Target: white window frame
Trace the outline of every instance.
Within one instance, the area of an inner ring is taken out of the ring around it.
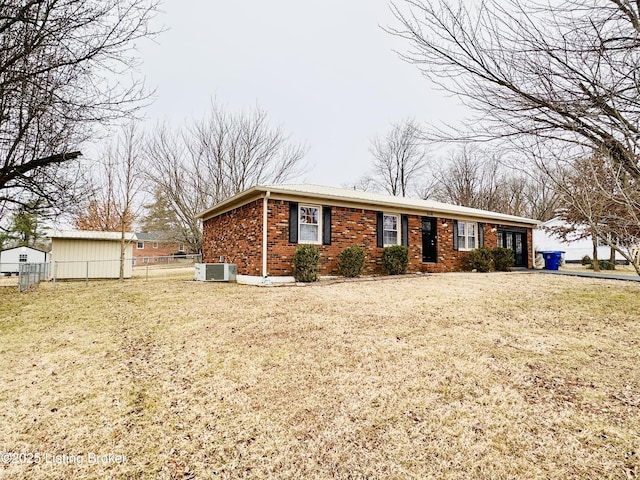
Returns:
[[[401,217],[399,214],[387,213],[383,213],[383,244],[384,248],[391,246],[400,245],[401,243]],[[387,217],[394,217],[396,220],[396,243],[387,243],[386,238],[385,231],[394,231],[385,229],[385,221]]]
[[[153,242],[153,248],[156,249],[160,246],[159,245],[158,242]]]
[[[185,251],[184,247],[184,243],[179,243],[178,246],[178,250],[179,252],[183,252]]]
[[[320,205],[300,204],[298,207],[298,243],[303,244],[322,244],[322,208]],[[317,221],[317,234],[316,239],[312,240],[303,240],[302,231],[302,225],[314,225],[316,224],[304,223],[302,221],[302,208],[310,208],[317,209],[318,214]]]
[[[458,251],[469,251],[478,248],[478,226],[477,222],[465,221],[457,221],[458,227]],[[473,224],[474,231],[474,235],[470,237],[468,226]],[[474,242],[473,246],[469,246],[469,239],[474,238]]]
[[[136,247],[138,249],[144,249],[144,241],[138,241]]]
[[[28,254],[19,254],[19,263],[27,263],[28,261]]]

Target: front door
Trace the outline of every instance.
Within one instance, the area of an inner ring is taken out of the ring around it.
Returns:
[[[436,218],[432,217],[422,217],[422,262],[434,263],[437,262],[437,241],[436,222]]]
[[[499,230],[498,235],[498,246],[511,249],[514,253],[515,259],[514,267],[527,267],[528,260],[526,236],[526,232],[506,230]]]

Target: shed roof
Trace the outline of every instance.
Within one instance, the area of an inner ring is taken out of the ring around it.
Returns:
[[[43,253],[50,253],[46,251],[41,249],[28,246],[18,246],[16,247],[9,248],[2,250],[0,250],[0,252],[7,252],[15,250],[20,250],[25,251],[25,249],[26,249]]]
[[[58,238],[63,239],[94,240],[101,241],[121,241],[121,232],[115,232],[94,231],[78,230],[55,230],[49,233],[50,238],[54,239]],[[128,231],[125,235],[125,241],[131,241],[136,240],[136,234]]]
[[[265,195],[266,193],[283,195],[327,202],[358,204],[375,208],[392,208],[405,211],[415,211],[444,216],[459,217],[467,217],[536,226],[540,222],[536,220],[527,218],[428,200],[393,196],[356,190],[317,185],[303,184],[286,184],[284,185],[258,185],[242,192],[198,214],[197,217],[204,220],[212,217]]]

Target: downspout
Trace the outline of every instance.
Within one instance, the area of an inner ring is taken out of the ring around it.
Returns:
[[[262,276],[265,281],[268,277],[267,266],[267,256],[268,252],[267,247],[268,243],[268,200],[270,196],[270,191],[267,191],[263,199],[263,223],[262,256]]]

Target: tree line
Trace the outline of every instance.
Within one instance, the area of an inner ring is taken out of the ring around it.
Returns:
[[[468,141],[461,141],[444,153],[430,151],[436,142],[430,141],[427,133],[412,119],[408,119],[393,124],[387,133],[373,138],[370,149],[372,157],[371,169],[353,187],[368,190],[374,190],[396,196],[410,196],[546,221],[553,217],[559,205],[559,193],[547,173],[535,168],[524,169],[504,149],[483,147]]]

